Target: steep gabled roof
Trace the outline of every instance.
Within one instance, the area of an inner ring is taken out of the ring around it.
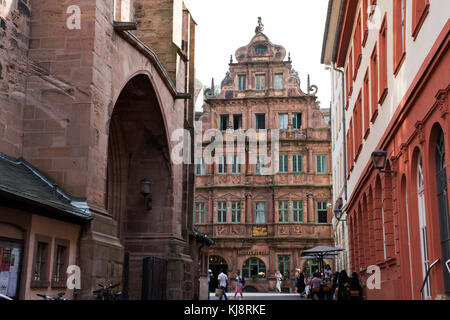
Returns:
[[[22,158],[16,159],[10,157],[4,154],[0,153],[0,196],[6,198],[25,203],[34,207],[45,208],[50,216],[57,219],[67,220],[68,219],[82,221],[87,221],[92,219],[92,215],[84,199],[79,199],[73,198],[68,195],[55,184],[53,183],[40,172]]]

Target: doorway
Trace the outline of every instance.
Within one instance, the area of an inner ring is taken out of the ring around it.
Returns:
[[[218,289],[218,279],[217,281],[218,275],[219,275],[221,270],[226,274],[227,274],[228,270],[228,265],[225,260],[221,257],[216,255],[214,255],[209,257],[209,269],[211,270],[212,274],[210,279],[209,290],[210,292],[214,292],[217,287]]]

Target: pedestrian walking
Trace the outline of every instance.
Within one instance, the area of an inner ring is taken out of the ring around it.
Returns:
[[[211,282],[212,270],[210,269],[208,269],[208,301],[210,298],[211,286]]]
[[[277,270],[275,275],[276,279],[276,292],[281,293],[281,282],[283,279],[283,278],[279,270]]]
[[[226,295],[226,290],[228,277],[227,276],[223,271],[222,268],[218,277],[219,285],[220,289],[222,289],[222,295],[219,299],[220,300],[222,300],[222,297],[226,300],[228,300],[227,296]]]
[[[337,296],[338,300],[347,300],[348,298],[348,289],[350,284],[350,280],[345,270],[342,270],[339,275],[338,279],[337,288],[338,295]]]
[[[337,287],[339,275],[339,272],[335,272],[332,277],[332,282],[331,293],[334,300],[337,300]]]
[[[353,272],[351,278],[349,279],[349,283],[350,299],[355,300],[362,300],[362,287],[360,281],[359,276],[357,272]]]
[[[237,271],[236,282],[236,287],[235,292],[234,299],[236,299],[237,294],[240,293],[240,299],[243,299],[243,288],[245,284],[245,280],[243,278],[240,274],[240,271]]]
[[[324,279],[325,283],[327,283],[331,281],[332,273],[331,266],[328,264],[327,264],[324,271]]]
[[[296,288],[298,294],[303,297],[305,289],[305,278],[303,273],[300,269],[296,269],[298,270],[296,274],[296,280],[295,284]]]

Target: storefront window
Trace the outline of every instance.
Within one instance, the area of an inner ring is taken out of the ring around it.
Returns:
[[[288,255],[281,255],[279,256],[278,257],[278,269],[282,275],[284,280],[286,280],[290,279],[290,256]]]
[[[8,296],[12,298],[17,298],[18,294],[18,286],[20,270],[22,251],[22,243],[18,241],[13,241],[0,239],[0,294]]]
[[[264,263],[261,259],[257,258],[250,258],[246,260],[242,266],[242,273],[243,277],[247,280],[266,280],[266,268]]]
[[[303,270],[305,274],[306,277],[311,277],[314,271],[319,270],[319,261],[316,259],[310,259],[306,261],[303,266]]]

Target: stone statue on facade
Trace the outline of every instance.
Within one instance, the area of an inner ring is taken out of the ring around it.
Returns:
[[[264,30],[264,25],[262,23],[262,18],[260,17],[258,17],[258,25],[255,30],[255,33],[262,33]]]

